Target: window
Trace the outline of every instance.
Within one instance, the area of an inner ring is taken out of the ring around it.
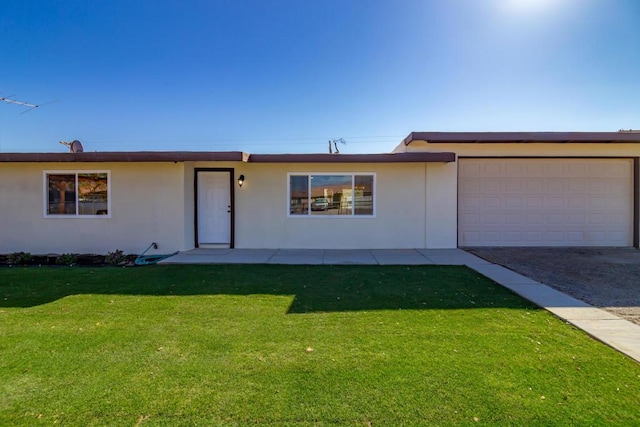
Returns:
[[[299,174],[289,174],[289,216],[374,216],[374,174]]]
[[[109,204],[109,173],[100,171],[96,172],[74,172],[65,171],[61,172],[45,172],[45,216],[83,216],[87,217],[109,215],[110,211]]]

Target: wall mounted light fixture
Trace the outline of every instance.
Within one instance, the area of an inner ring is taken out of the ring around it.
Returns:
[[[238,183],[239,187],[242,187],[245,180],[245,176],[244,175],[240,175],[238,179]]]

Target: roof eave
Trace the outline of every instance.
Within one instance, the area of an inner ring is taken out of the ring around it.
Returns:
[[[72,163],[83,162],[173,162],[198,161],[237,161],[246,162],[248,158],[248,154],[243,152],[189,152],[185,151],[177,152],[174,151],[170,152],[93,152],[71,153],[0,153],[0,162],[68,162]]]
[[[75,163],[86,162],[90,163],[103,162],[174,162],[197,161],[271,163],[395,163],[418,162],[455,162],[455,153],[450,152],[434,153],[430,152],[410,153],[356,154],[255,154],[251,155],[243,152],[84,152],[82,153],[0,153],[0,162],[30,162]]]
[[[404,145],[408,146],[414,141],[424,141],[428,143],[468,143],[472,144],[485,143],[560,143],[564,144],[587,143],[640,143],[640,133],[631,132],[627,133],[623,132],[411,132],[403,141]]]
[[[456,158],[455,153],[449,152],[420,152],[418,153],[393,153],[371,154],[326,154],[322,153],[312,154],[253,154],[249,156],[249,163],[389,163],[426,162],[443,162],[445,163],[454,162]]]

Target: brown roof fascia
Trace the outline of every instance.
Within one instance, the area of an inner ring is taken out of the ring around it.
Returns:
[[[258,154],[251,155],[243,152],[84,152],[82,153],[0,153],[0,162],[63,162],[67,163],[82,162],[173,162],[196,161],[232,161],[262,163],[385,163],[408,162],[455,162],[455,153],[448,152],[436,153],[429,152],[411,153],[367,154]]]
[[[173,162],[196,161],[237,161],[246,162],[249,154],[241,152],[184,152],[168,151],[166,152],[93,152],[71,153],[0,153],[0,162]]]
[[[403,141],[405,146],[410,144],[414,141],[425,141],[429,143],[640,143],[640,133],[630,132],[411,132]]]
[[[446,163],[455,161],[455,153],[449,152],[419,152],[414,153],[395,153],[373,154],[327,154],[323,153],[309,154],[253,154],[249,156],[249,163],[391,163],[414,162],[442,162]]]

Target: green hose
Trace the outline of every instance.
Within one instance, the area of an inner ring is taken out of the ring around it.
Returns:
[[[143,266],[144,265],[152,265],[158,262],[168,258],[178,253],[178,251],[171,254],[144,255],[146,252],[153,247],[155,249],[157,249],[157,243],[153,242],[147,248],[144,252],[137,257],[135,261],[135,265]]]

